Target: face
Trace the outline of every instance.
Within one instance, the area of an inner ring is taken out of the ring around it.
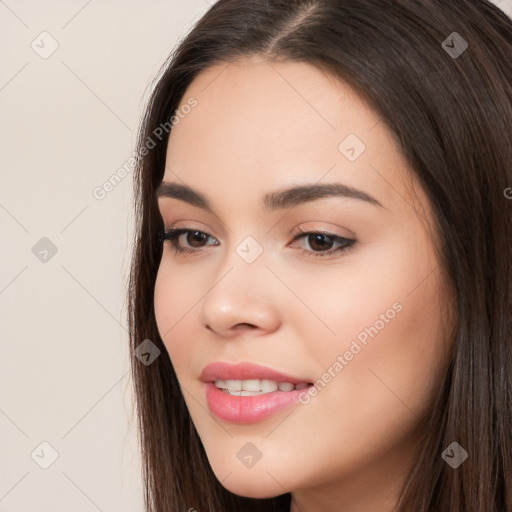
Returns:
[[[257,56],[210,68],[198,76],[186,91],[178,112],[182,113],[169,138],[164,182],[189,187],[204,197],[210,209],[177,194],[159,195],[158,204],[166,229],[190,229],[171,241],[166,239],[156,281],[154,300],[157,326],[172,362],[188,408],[215,474],[224,487],[238,495],[262,498],[291,492],[299,505],[324,503],[324,510],[340,510],[338,497],[347,505],[375,500],[383,511],[417,457],[418,441],[446,364],[447,349],[441,322],[441,276],[429,228],[434,224],[429,202],[402,158],[387,127],[352,89],[305,63],[268,63]],[[261,412],[281,390],[258,397],[232,396],[216,390],[214,413],[207,400],[208,384],[201,380],[203,367],[219,361],[231,364],[250,362],[315,385],[293,392],[295,398],[265,416]],[[333,184],[359,191],[351,195],[313,194],[313,188]],[[275,194],[297,186],[306,187],[289,202]],[[225,415],[217,415],[219,407],[231,407]]]

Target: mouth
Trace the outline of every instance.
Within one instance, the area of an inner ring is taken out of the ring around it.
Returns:
[[[221,420],[238,424],[247,424],[260,422],[286,408],[296,405],[301,401],[301,397],[313,384],[312,379],[295,377],[267,367],[246,362],[233,365],[221,361],[207,365],[203,370],[200,378],[204,385],[204,391],[207,404],[211,413]]]
[[[251,396],[279,391],[286,392],[303,389],[313,385],[310,379],[295,377],[268,367],[263,366],[248,362],[244,362],[236,364],[231,364],[223,362],[215,362],[206,366],[201,373],[200,379],[206,383],[211,383],[224,392],[236,396]]]
[[[297,390],[306,389],[314,384],[307,382],[301,382],[296,384],[289,382],[280,382],[269,379],[251,379],[243,380],[237,379],[231,380],[215,379],[213,382],[218,389],[232,396],[254,396],[272,393],[277,391],[288,392]]]

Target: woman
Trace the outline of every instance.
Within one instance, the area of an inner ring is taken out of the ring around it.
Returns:
[[[139,136],[135,183],[137,226],[129,294],[131,351],[140,355],[142,342],[146,359],[133,357],[133,372],[143,456],[147,511],[247,511],[512,512],[512,322],[511,318],[512,204],[512,21],[486,0],[293,0],[220,0],[206,13],[166,62],[148,105]]]

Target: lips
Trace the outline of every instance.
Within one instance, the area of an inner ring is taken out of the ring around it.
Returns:
[[[201,373],[201,378],[206,399],[210,412],[220,419],[232,423],[254,423],[265,419],[283,409],[298,403],[300,395],[305,392],[305,388],[313,385],[309,380],[279,372],[270,368],[250,363],[241,363],[233,365],[221,362],[216,362],[206,366]],[[228,389],[219,389],[224,387],[231,388],[245,387],[250,386],[262,387],[263,393],[255,391],[235,391],[233,395]],[[289,389],[297,386],[301,389]]]

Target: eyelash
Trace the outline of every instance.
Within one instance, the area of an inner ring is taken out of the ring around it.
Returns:
[[[314,235],[318,234],[323,235],[335,242],[344,244],[337,248],[322,252],[315,252],[303,249],[300,249],[302,253],[309,257],[318,258],[330,256],[337,253],[344,252],[348,252],[354,245],[356,241],[355,239],[350,239],[322,231],[301,231],[293,237],[292,242],[309,235]],[[176,250],[176,254],[183,253],[197,253],[201,251],[201,249],[192,249],[181,247],[177,244],[177,240],[182,233],[193,233],[198,232],[212,238],[208,233],[196,229],[180,228],[176,229],[172,228],[170,230],[159,232],[159,237],[162,244],[168,239]]]

